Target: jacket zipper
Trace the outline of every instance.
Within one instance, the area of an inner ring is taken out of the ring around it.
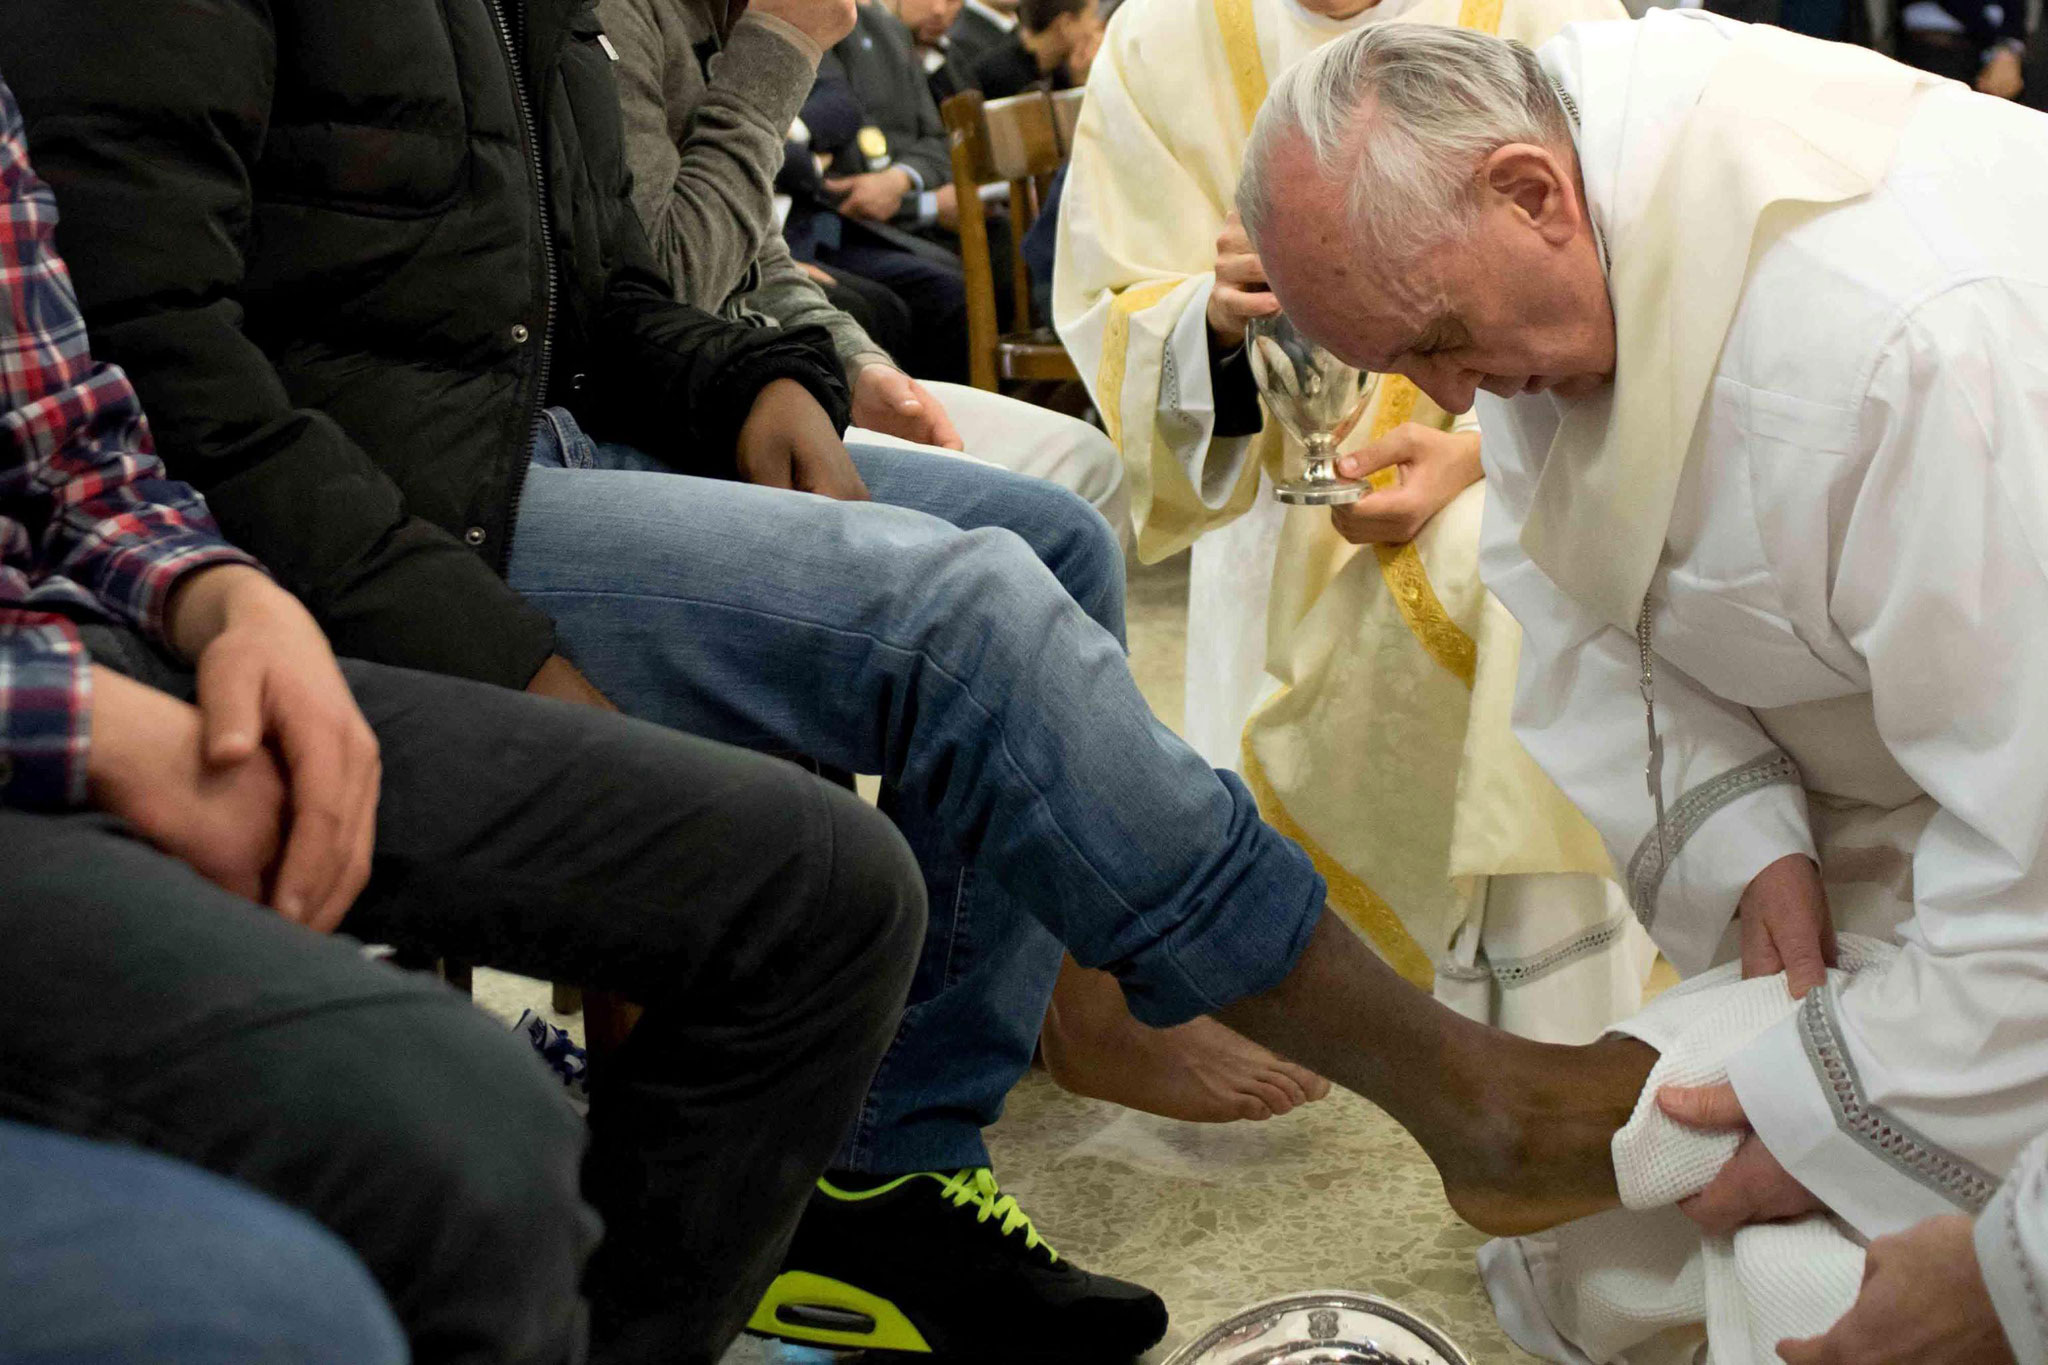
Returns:
[[[486,0],[505,56],[524,132],[524,143],[538,214],[545,269],[545,292],[537,380],[530,404],[531,416],[528,424],[529,450],[521,452],[505,532],[501,539],[498,557],[501,573],[509,564],[510,541],[515,531],[532,445],[539,435],[551,366],[553,325],[558,287],[557,270],[547,196],[544,163],[539,149],[537,124],[527,92],[524,70],[501,0]]]

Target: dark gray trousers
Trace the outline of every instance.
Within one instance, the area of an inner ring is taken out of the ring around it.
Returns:
[[[384,781],[373,882],[342,926],[345,934],[618,992],[648,1007],[629,1043],[593,1076],[588,1132],[526,1046],[447,988],[364,959],[347,938],[321,938],[220,890],[100,817],[0,813],[0,995],[17,1019],[0,1037],[0,1114],[85,1135],[135,1141],[241,1180],[310,1213],[352,1244],[389,1295],[420,1362],[538,1362],[601,1361],[713,1362],[774,1275],[811,1186],[851,1121],[903,1003],[924,923],[921,873],[891,825],[852,796],[789,764],[603,713],[449,678],[346,662],[346,677],[382,744]],[[94,657],[171,691],[189,685],[131,638],[94,630]]]

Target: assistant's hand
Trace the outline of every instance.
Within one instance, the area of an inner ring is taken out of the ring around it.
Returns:
[[[325,933],[339,923],[368,880],[382,774],[378,742],[357,707],[322,631],[298,601],[261,573],[242,566],[224,566],[195,573],[175,590],[166,611],[167,636],[178,653],[193,664],[204,731],[204,759],[211,769],[228,769],[257,760],[268,748],[282,763],[289,786],[288,835],[268,900],[283,916]]]
[[[1746,1115],[1731,1084],[1696,1087],[1665,1086],[1657,1096],[1660,1109],[1677,1123],[1710,1131],[1744,1130],[1746,1134],[1733,1157],[1702,1192],[1680,1202],[1678,1208],[1709,1234],[1725,1234],[1752,1223],[1786,1220],[1821,1210],[1825,1205],[1788,1173],[1748,1126]]]
[[[1405,423],[1363,448],[1340,459],[1336,468],[1342,477],[1359,479],[1384,468],[1398,468],[1401,482],[1392,487],[1370,491],[1355,503],[1331,507],[1333,527],[1353,544],[1400,544],[1411,540],[1456,496],[1482,476],[1478,432],[1446,432],[1417,423]]]
[[[263,902],[280,854],[287,815],[287,788],[284,774],[267,750],[261,748],[240,763],[215,764],[207,756],[208,726],[199,709],[111,670],[97,665],[92,670],[91,739],[87,767],[88,793],[95,806],[125,820],[142,838],[233,894]]]
[[[836,206],[839,212],[848,217],[866,221],[889,222],[899,213],[904,198],[915,186],[910,174],[899,166],[880,171],[825,179],[824,184],[828,191],[841,196]]]
[[[771,15],[787,22],[801,31],[822,49],[829,49],[853,31],[857,17],[856,0],[753,0],[752,8],[755,12]]]
[[[1814,862],[1800,853],[1781,858],[1760,871],[1745,889],[1738,906],[1743,978],[1786,973],[1788,987],[1796,1000],[1825,981],[1826,970],[1837,962],[1837,943],[1829,905]]]
[[[903,439],[957,451],[965,448],[944,407],[922,385],[892,365],[876,363],[864,366],[854,380],[851,415],[855,425]]]
[[[781,378],[762,388],[740,432],[737,445],[738,473],[743,480],[758,485],[812,492],[839,500],[864,501],[870,497],[827,413],[800,383]]]
[[[1255,253],[1238,215],[1233,209],[1216,241],[1215,281],[1207,307],[1208,327],[1227,348],[1243,344],[1247,322],[1255,318],[1273,316],[1281,311],[1276,297],[1271,293],[1260,259]]]
[[[1862,1288],[1854,1305],[1823,1337],[1778,1342],[1778,1354],[1790,1365],[2009,1365],[2015,1359],[1988,1293],[1976,1253],[1971,1218],[1959,1214],[1929,1219],[1897,1235],[1879,1238],[1868,1247]]]

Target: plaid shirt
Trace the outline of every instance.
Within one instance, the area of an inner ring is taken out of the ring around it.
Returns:
[[[163,611],[172,588],[188,572],[220,562],[255,562],[222,541],[198,493],[164,476],[135,393],[120,369],[93,363],[72,284],[50,241],[57,219],[54,197],[29,167],[23,124],[11,92],[0,82],[0,804],[54,809],[84,803],[90,708],[90,665],[76,623],[111,622],[163,641]]]

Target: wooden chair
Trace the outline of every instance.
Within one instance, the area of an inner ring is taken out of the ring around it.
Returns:
[[[1065,159],[1068,143],[1062,136],[1054,98],[1040,91],[988,102],[979,92],[969,91],[948,99],[940,110],[948,128],[953,181],[959,208],[959,234],[967,297],[970,380],[975,387],[996,392],[1003,381],[1079,380],[1077,369],[1049,327],[1032,327],[1031,287],[1021,245],[1053,176]],[[1007,183],[1011,227],[1015,331],[1000,333],[982,187]]]
[[[1050,95],[1055,125],[1055,131],[1063,161],[1072,157],[1075,135],[1086,90],[1080,87],[1054,92]]]

